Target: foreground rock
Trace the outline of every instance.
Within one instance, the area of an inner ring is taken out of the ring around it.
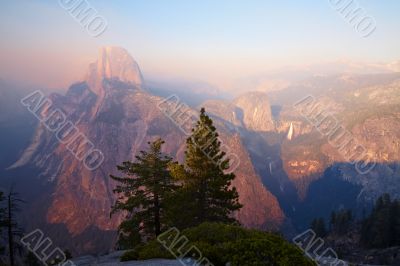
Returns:
[[[120,257],[125,251],[119,251],[107,255],[95,257],[93,256],[85,256],[76,258],[72,260],[75,264],[77,266],[107,266],[121,265],[128,266],[176,266],[183,265],[179,261],[175,260],[158,259],[154,259],[143,261],[136,261],[120,262]]]

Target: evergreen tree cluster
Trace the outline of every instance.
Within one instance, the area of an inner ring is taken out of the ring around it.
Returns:
[[[21,211],[20,205],[25,202],[20,198],[18,193],[14,192],[12,187],[9,192],[5,197],[3,191],[0,191],[0,235],[2,239],[7,241],[4,243],[0,242],[0,250],[0,254],[3,254],[7,251],[9,259],[9,265],[13,266],[17,264],[15,264],[15,255],[17,248],[19,251],[20,247],[19,238],[22,237],[22,230],[19,225],[17,218],[17,213]],[[2,246],[2,244],[6,244],[6,247]]]
[[[134,162],[127,161],[116,167],[124,175],[121,177],[110,175],[118,184],[114,190],[118,198],[111,211],[111,215],[122,211],[126,215],[124,220],[119,227],[119,248],[132,248],[142,243],[154,239],[166,229],[173,226],[182,229],[196,226],[205,222],[236,223],[233,213],[242,207],[239,201],[239,197],[235,187],[232,187],[232,181],[236,176],[232,173],[225,173],[229,166],[229,159],[225,159],[225,154],[221,149],[221,144],[218,138],[218,134],[212,120],[202,108],[199,119],[186,143],[185,162],[181,164],[174,162],[172,158],[162,153],[163,140],[159,139],[153,142],[149,142],[149,151],[141,151]]]
[[[346,210],[344,209],[337,212],[332,212],[330,220],[330,227],[327,232],[323,218],[314,219],[311,224],[311,229],[315,232],[318,237],[324,237],[329,234],[333,234],[341,236],[349,233],[351,229],[360,235],[360,245],[365,248],[386,248],[400,245],[400,201],[391,199],[390,194],[384,194],[378,198],[370,214],[366,218],[356,221],[353,216],[351,210]]]
[[[352,212],[351,210],[342,209],[344,210],[340,210],[337,212],[333,211],[331,214],[330,223],[331,231],[339,235],[342,235],[349,231],[353,221],[353,217]]]
[[[361,237],[361,244],[369,248],[383,248],[400,245],[400,202],[397,200],[392,200],[388,194],[384,194],[377,200],[375,206],[372,211],[369,217],[364,220],[362,224]]]
[[[310,227],[315,233],[319,237],[325,237],[329,233],[333,233],[339,235],[343,235],[347,233],[353,224],[353,216],[351,210],[342,209],[342,210],[332,212],[329,223],[329,231],[326,227],[325,220],[322,218],[317,218],[312,221]]]
[[[317,237],[322,237],[322,238],[326,236],[327,232],[324,219],[322,218],[316,218],[318,219],[314,219],[311,224],[311,228],[315,233]]]

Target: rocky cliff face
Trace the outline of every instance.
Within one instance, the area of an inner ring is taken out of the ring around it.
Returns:
[[[201,104],[213,115],[218,119],[221,119],[235,127],[244,129],[248,131],[263,132],[274,131],[275,127],[268,98],[266,94],[261,92],[250,92],[242,95],[230,102],[219,100],[209,100]]]
[[[361,160],[369,161],[376,165],[367,173],[360,173],[345,154],[351,154],[350,145],[346,145],[343,149],[339,150],[329,143],[328,138],[317,131],[310,121],[302,120],[299,114],[297,120],[300,133],[291,141],[282,142],[282,157],[285,171],[296,186],[301,200],[307,196],[308,187],[315,181],[324,177],[324,171],[331,166],[338,169],[338,178],[361,188],[355,201],[361,203],[372,202],[383,193],[387,193],[396,198],[400,197],[400,187],[398,186],[400,178],[399,165],[400,137],[398,133],[400,129],[400,92],[399,79],[390,80],[382,85],[372,84],[364,87],[357,83],[345,93],[331,96],[329,91],[323,96],[329,99],[330,104],[323,104],[324,109],[336,118],[339,124],[348,130],[353,143],[361,145],[365,150],[365,156]],[[281,118],[287,123],[292,121],[297,114],[293,110],[288,112]],[[307,127],[311,130],[303,130]]]
[[[235,172],[237,177],[233,184],[237,187],[243,207],[236,215],[244,226],[268,229],[278,229],[288,217],[296,224],[308,225],[311,219],[330,211],[349,202],[370,202],[383,193],[388,192],[394,197],[400,197],[399,135],[400,129],[400,75],[381,76],[329,78],[326,84],[321,78],[303,85],[304,91],[297,89],[295,94],[292,87],[275,95],[275,101],[287,93],[293,101],[283,106],[278,115],[273,119],[268,95],[257,92],[244,94],[231,101],[209,100],[202,104],[213,118],[223,141],[239,158],[240,164]],[[54,234],[55,239],[62,232],[72,236],[71,249],[81,253],[103,250],[111,246],[111,239],[93,240],[93,233],[115,230],[121,217],[109,218],[109,210],[115,199],[112,190],[115,185],[108,175],[116,172],[115,166],[126,160],[132,160],[139,151],[146,148],[148,141],[161,137],[166,141],[165,152],[182,161],[186,136],[157,106],[163,99],[143,90],[144,81],[137,63],[124,49],[113,47],[101,48],[97,61],[90,66],[84,81],[72,85],[66,95],[52,94],[50,98],[54,108],[62,110],[80,133],[84,134],[104,156],[104,162],[95,170],[88,170],[81,161],[73,156],[67,144],[60,143],[55,134],[40,123],[29,146],[13,165],[13,169],[39,169],[39,178],[28,181],[50,184],[51,189],[32,205],[44,212],[46,226],[51,225],[57,227]],[[304,97],[308,93],[314,93],[323,98],[322,106],[332,113],[366,149],[372,160],[378,164],[367,174],[359,174],[351,164],[293,107],[294,103]],[[294,132],[290,139],[286,138],[291,124]],[[58,230],[58,225],[65,226],[65,231]],[[44,116],[50,114],[48,110],[40,114]]]
[[[276,197],[264,186],[259,176],[256,172],[248,152],[244,147],[239,134],[235,134],[232,136],[223,136],[224,143],[233,150],[240,160],[239,168],[234,173],[238,176],[233,182],[233,184],[238,190],[240,201],[244,206],[237,215],[237,218],[247,227],[269,230],[278,230],[284,224],[285,216]]]
[[[342,164],[339,169],[343,179],[353,184],[361,186],[362,190],[358,196],[358,201],[373,203],[378,197],[384,193],[388,193],[395,198],[400,198],[400,160],[399,156],[400,146],[400,112],[394,112],[390,115],[384,115],[380,117],[372,116],[360,123],[355,125],[351,131],[354,137],[359,143],[365,147],[368,158],[374,165],[370,167],[372,170],[364,174],[357,171],[353,165],[346,164]],[[340,160],[340,155],[329,147],[325,149],[325,154],[334,160]]]
[[[200,105],[205,108],[210,115],[217,119],[221,120],[221,122],[225,122],[225,124],[229,124],[235,127],[240,127],[240,128],[244,127],[243,116],[243,111],[232,103],[230,102],[219,100],[209,100],[205,102]]]
[[[239,114],[242,118],[244,126],[249,130],[265,132],[274,130],[274,125],[271,112],[271,109],[267,95],[261,92],[251,92],[240,96],[233,101],[233,104],[239,108],[240,112]]]
[[[110,79],[108,80],[116,79],[122,82],[129,83],[138,87],[142,86],[143,80],[141,72],[137,63],[129,54],[126,50],[120,47],[103,47],[99,49],[97,61],[91,64],[86,75],[85,79],[88,84],[90,88],[94,89],[96,94],[100,94],[96,90],[101,88],[103,79]]]
[[[134,156],[141,150],[146,148],[148,141],[161,137],[166,141],[165,152],[182,159],[186,137],[172,121],[161,112],[157,106],[163,99],[150,94],[141,88],[143,81],[137,64],[122,48],[101,48],[97,62],[91,65],[85,81],[72,85],[65,96],[54,94],[50,96],[53,108],[62,110],[67,116],[67,120],[72,122],[80,132],[85,135],[104,156],[104,160],[100,167],[94,170],[87,169],[82,162],[73,156],[67,145],[60,143],[53,132],[48,131],[42,122],[38,127],[32,142],[18,161],[14,164],[12,168],[29,167],[33,166],[40,169],[41,180],[54,184],[52,194],[46,196],[49,203],[45,210],[47,224],[64,224],[69,234],[77,239],[92,227],[107,231],[116,229],[121,217],[116,216],[110,219],[109,215],[110,209],[115,199],[112,191],[115,185],[109,177],[109,173],[116,174],[116,165],[127,160],[134,160]],[[218,125],[223,141],[239,156],[240,164],[234,184],[238,190],[240,198],[245,207],[236,214],[242,224],[251,227],[277,229],[283,223],[284,215],[277,200],[263,185],[260,178],[253,169],[251,160],[239,137],[234,135],[223,123]],[[98,250],[99,243],[80,239],[79,250],[72,248],[75,252],[83,253]],[[44,111],[41,116],[47,116]]]

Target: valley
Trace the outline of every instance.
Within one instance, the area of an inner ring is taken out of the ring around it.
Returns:
[[[310,79],[302,82],[293,94],[293,86],[269,92],[251,92],[243,94],[231,100],[211,99],[197,106],[191,106],[189,111],[197,113],[201,106],[214,119],[222,140],[240,159],[233,185],[237,188],[243,208],[235,215],[244,226],[266,230],[281,231],[289,237],[307,228],[313,218],[321,216],[328,219],[331,211],[346,208],[354,209],[356,215],[362,215],[360,210],[370,208],[375,200],[385,192],[397,199],[400,195],[400,171],[398,154],[400,139],[400,74],[383,74],[366,76],[340,76]],[[5,187],[13,183],[20,191],[27,191],[28,205],[23,214],[24,220],[29,221],[29,229],[46,228],[54,241],[77,254],[105,252],[111,249],[115,239],[115,231],[122,218],[117,216],[109,217],[110,208],[115,199],[112,190],[115,185],[107,176],[116,172],[116,165],[133,158],[151,140],[161,136],[166,142],[164,151],[182,161],[186,135],[156,106],[165,99],[152,93],[145,87],[145,81],[136,62],[123,48],[115,47],[100,48],[97,62],[91,64],[84,80],[71,85],[65,95],[54,93],[49,95],[54,107],[62,110],[80,131],[85,134],[104,155],[105,160],[97,169],[90,171],[71,155],[66,146],[58,141],[56,137],[27,113],[22,110],[15,126],[8,120],[2,120],[1,126],[16,133],[22,127],[26,134],[13,134],[19,141],[20,147],[1,160],[3,180],[1,186]],[[366,149],[376,165],[368,174],[361,174],[307,121],[298,112],[293,104],[308,94],[321,100],[324,104]],[[279,107],[279,112],[274,114],[272,106]],[[7,131],[2,131],[3,139],[7,138]]]

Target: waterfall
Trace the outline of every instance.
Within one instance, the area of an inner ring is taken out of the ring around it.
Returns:
[[[287,139],[290,140],[292,139],[293,135],[293,125],[291,122],[290,127],[287,135]]]

